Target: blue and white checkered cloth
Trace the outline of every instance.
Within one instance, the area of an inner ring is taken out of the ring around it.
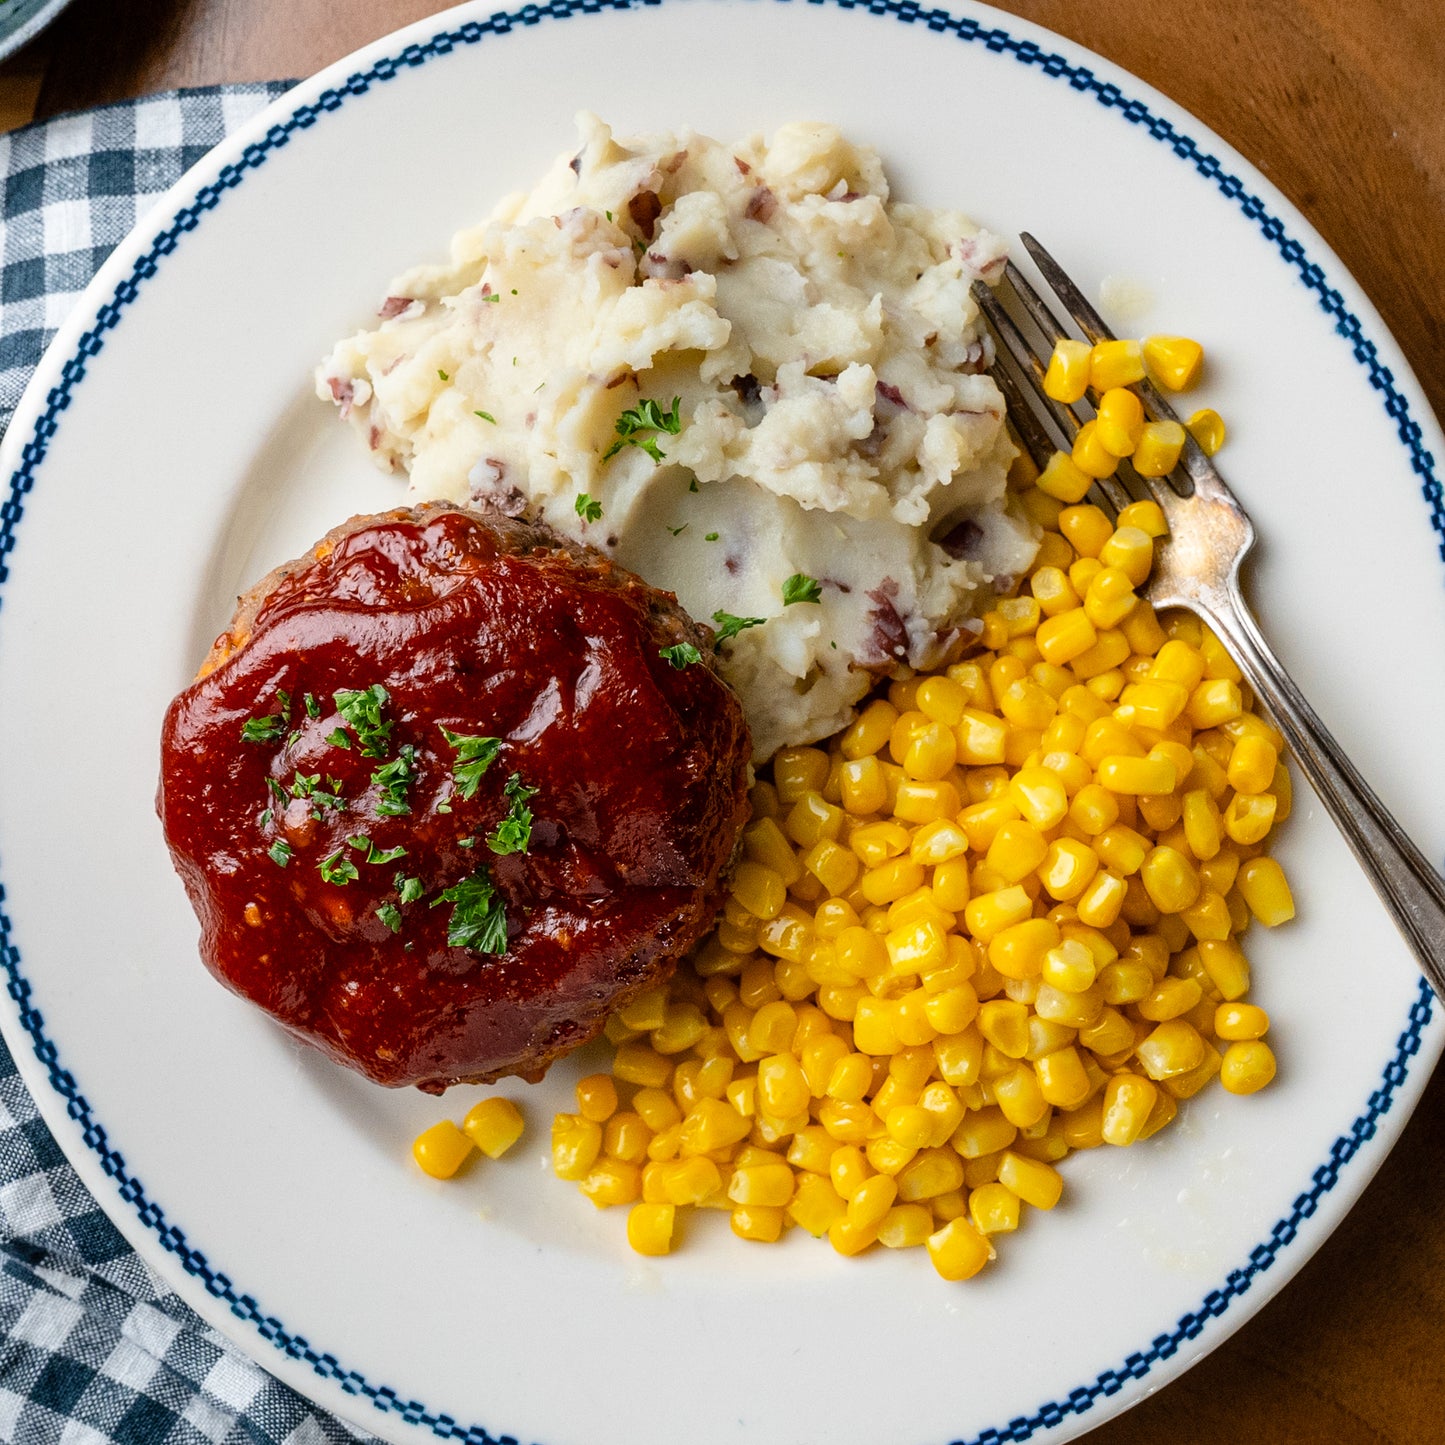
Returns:
[[[235,1351],[153,1276],[89,1195],[43,1123],[4,1045],[0,1041],[0,1443],[19,1445],[335,1445],[369,1438],[322,1413]],[[152,201],[222,138],[287,87],[278,83],[206,88],[175,92],[32,125],[0,138],[0,427],[3,431],[42,352],[98,267]]]

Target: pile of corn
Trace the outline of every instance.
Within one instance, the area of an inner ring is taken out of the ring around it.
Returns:
[[[684,1207],[726,1209],[740,1238],[768,1242],[795,1224],[850,1256],[872,1246],[924,1246],[943,1278],[969,1278],[994,1256],[993,1237],[1017,1228],[1025,1205],[1050,1210],[1064,1187],[1057,1165],[1073,1150],[1147,1140],[1217,1074],[1230,1093],[1254,1093],[1275,1075],[1265,1011],[1244,1001],[1251,975],[1239,938],[1253,918],[1270,927],[1294,916],[1290,888],[1265,843],[1291,805],[1279,734],[1254,713],[1240,674],[1214,635],[1189,615],[1160,620],[1136,591],[1147,580],[1164,516],[1152,501],[1127,507],[1115,522],[1078,498],[1100,465],[1089,449],[1099,437],[1177,452],[1183,436],[1147,434],[1131,412],[1116,440],[1112,394],[1143,374],[1140,345],[1093,375],[1100,417],[1084,448],[1016,478],[1021,504],[1045,532],[1025,587],[985,615],[975,654],[939,672],[895,681],[825,746],[783,749],[754,789],[744,848],[719,927],[671,983],[637,998],[609,1021],[613,1069],[577,1085],[577,1112],[554,1117],[552,1166],[598,1206],[629,1205],[628,1240],[643,1255],[669,1252]]]

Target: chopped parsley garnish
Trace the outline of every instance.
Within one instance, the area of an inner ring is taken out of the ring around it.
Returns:
[[[376,909],[376,915],[393,934],[399,933],[402,924],[402,916],[395,904],[388,902],[383,904]]]
[[[450,380],[449,374],[446,371],[439,368],[437,374],[441,381],[446,382]]]
[[[274,816],[273,811],[269,806],[259,815],[259,826],[264,829],[270,825]]]
[[[486,411],[479,410],[475,410],[474,415],[487,422],[495,425],[496,421],[495,417]]]
[[[674,397],[669,411],[664,412],[658,402],[652,399],[641,399],[637,407],[625,410],[617,420],[615,428],[617,439],[603,455],[603,461],[609,460],[626,446],[635,446],[643,450],[656,462],[663,462],[665,454],[661,450],[655,436],[659,432],[676,435],[681,431],[680,397]]]
[[[527,852],[534,815],[526,805],[527,801],[538,790],[524,784],[519,774],[512,773],[503,788],[509,806],[508,812],[486,840],[492,852],[501,855]]]
[[[600,503],[584,492],[578,495],[575,501],[574,508],[578,516],[589,523],[599,520],[602,515],[602,508]]]
[[[783,584],[782,593],[783,605],[791,605],[795,603],[806,603],[819,604],[821,600],[821,586],[816,580],[805,574],[799,573],[791,575]]]
[[[704,540],[710,542],[718,540],[720,535],[718,532],[715,531],[705,534]]]
[[[691,493],[699,493],[699,487],[696,478],[690,480],[688,491]]]
[[[400,846],[384,851],[378,850],[374,842],[366,835],[354,835],[347,838],[347,845],[356,850],[365,854],[363,861],[369,864],[384,864],[395,861],[406,855],[406,849]]]
[[[320,704],[312,693],[308,692],[304,696],[304,703],[305,709],[309,717],[314,719],[320,716],[321,710]]]
[[[416,749],[411,744],[404,744],[399,748],[397,757],[374,770],[369,781],[381,791],[376,806],[377,815],[397,817],[411,812],[406,793],[416,777]]]
[[[453,907],[448,926],[448,945],[494,954],[504,953],[507,946],[506,923],[503,902],[496,892],[487,869],[483,865],[477,871],[441,893],[431,904],[433,908],[444,902],[452,903]]]
[[[498,303],[501,299],[499,294],[495,293],[489,293],[481,296],[481,300],[486,303]]]
[[[502,745],[500,737],[464,736],[442,727],[441,730],[447,742],[458,754],[452,770],[463,800],[469,800],[475,795],[482,776],[497,756]]]
[[[458,839],[458,847],[468,850],[472,849],[475,845],[477,841],[475,837],[468,836]]]
[[[281,714],[284,720],[289,723],[291,710],[291,698],[289,692],[278,688],[276,694],[281,710]]]
[[[355,732],[363,757],[385,757],[393,725],[391,721],[382,721],[381,713],[388,700],[387,690],[380,684],[375,684],[370,688],[360,691],[345,690],[334,693],[334,700],[343,719]],[[334,741],[336,733],[328,741]]]
[[[333,746],[349,750],[351,746],[350,737],[343,729],[338,728],[326,737],[326,742]]]
[[[266,780],[267,787],[277,799],[285,802],[288,796],[286,791],[282,784],[274,778],[268,776]]]
[[[744,630],[765,624],[766,618],[755,617],[745,618],[720,610],[713,614],[713,621],[716,626],[715,646],[719,646]]]
[[[282,867],[286,867],[294,853],[291,847],[284,839],[278,839],[267,850],[268,854],[277,865]]]
[[[678,527],[667,527],[667,530],[675,537],[679,536],[687,529],[690,524],[683,524]]]
[[[670,647],[659,649],[659,655],[675,669],[681,670],[692,664],[700,663],[702,659],[699,650],[691,643],[683,642]]]
[[[355,864],[343,855],[343,851],[339,848],[317,865],[323,881],[339,886],[344,886],[359,877],[359,872]]]
[[[298,769],[288,790],[294,798],[308,798],[320,782],[320,774],[310,775],[301,774]]]
[[[249,743],[260,743],[273,741],[282,735],[286,727],[285,719],[275,714],[261,717],[254,717],[246,720],[243,724],[241,732],[241,741]]]
[[[424,890],[420,878],[413,876],[407,876],[399,872],[394,879],[394,886],[398,889],[401,904],[413,902],[421,897]]]

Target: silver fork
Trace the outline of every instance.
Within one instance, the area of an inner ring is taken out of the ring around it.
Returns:
[[[1156,608],[1184,607],[1213,629],[1270,712],[1309,781],[1326,806],[1413,952],[1437,997],[1445,1001],[1445,884],[1339,747],[1265,641],[1240,592],[1240,563],[1256,539],[1252,524],[1211,461],[1187,433],[1180,465],[1169,479],[1141,479],[1126,467],[1125,479],[1102,481],[1090,498],[1114,515],[1131,500],[1152,496],[1162,510],[1170,532],[1158,544],[1147,596]],[[1041,467],[1056,444],[1068,451],[1081,420],[1074,410],[1047,397],[1041,388],[1045,363],[993,291],[977,282],[972,292],[1029,391],[1028,397],[1003,365],[992,367],[1021,440]],[[1020,239],[1083,336],[1091,343],[1114,338],[1095,310],[1044,248],[1026,233]],[[1025,312],[1051,348],[1066,332],[1044,299],[1010,261],[1005,274]],[[1175,412],[1147,379],[1136,388],[1151,418],[1178,421]]]

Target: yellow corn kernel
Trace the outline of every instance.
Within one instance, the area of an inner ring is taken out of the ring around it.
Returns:
[[[1034,1002],[1034,1010],[1041,1019],[1071,1028],[1085,1029],[1097,1021],[1107,1001],[1102,981],[1083,990],[1065,991],[1046,983],[1040,983]]]
[[[1106,565],[1090,579],[1083,604],[1086,615],[1098,631],[1118,626],[1137,605],[1138,599],[1130,579],[1120,568]]]
[[[953,727],[957,725],[969,700],[968,694],[958,682],[946,676],[933,675],[921,683],[916,698],[916,706],[931,720]]]
[[[844,732],[840,740],[840,751],[845,759],[854,760],[876,754],[886,747],[899,714],[889,701],[880,698],[872,701],[863,708],[856,719]]]
[[[925,877],[923,866],[905,857],[897,857],[875,867],[867,868],[862,877],[860,884],[864,896],[870,904],[880,906],[892,902],[922,886]]]
[[[917,1202],[932,1199],[957,1189],[963,1184],[964,1170],[962,1161],[954,1150],[945,1148],[928,1148],[921,1151],[897,1176],[898,1198],[906,1202]]]
[[[924,725],[915,730],[900,761],[908,778],[928,782],[935,782],[947,775],[957,760],[957,749],[954,732],[944,723],[926,721]]]
[[[635,1252],[647,1256],[661,1256],[670,1254],[675,1226],[675,1207],[669,1203],[644,1203],[633,1204],[629,1212],[627,1224],[628,1243]]]
[[[1028,1006],[1005,998],[982,1003],[978,1012],[978,1026],[986,1041],[1012,1059],[1022,1059],[1028,1048]]]
[[[1114,793],[1134,795],[1159,795],[1171,793],[1177,782],[1177,769],[1173,761],[1165,757],[1143,757],[1115,754],[1101,759],[1097,765],[1096,774],[1099,784]]]
[[[1226,769],[1228,784],[1238,792],[1250,794],[1262,793],[1272,784],[1279,759],[1277,751],[1265,737],[1246,733],[1234,743]]]
[[[1138,1005],[1139,1017],[1152,1022],[1158,1022],[1175,1019],[1187,1013],[1198,1004],[1202,995],[1202,987],[1197,979],[1170,976],[1163,979]]]
[[[1151,1079],[1160,1080],[1195,1069],[1203,1061],[1205,1045],[1203,1037],[1183,1018],[1173,1017],[1161,1022],[1137,1047],[1137,1056],[1145,1072]]]
[[[623,1044],[616,1051],[612,1066],[614,1077],[622,1081],[650,1087],[661,1087],[672,1077],[673,1065],[669,1059],[659,1054],[648,1044],[639,1041]]]
[[[840,800],[845,811],[854,816],[880,812],[886,804],[887,791],[883,770],[876,756],[870,754],[860,758],[844,761],[839,774]]]
[[[1100,480],[1113,476],[1118,467],[1118,457],[1106,447],[1098,434],[1098,423],[1092,419],[1082,425],[1074,439],[1074,450],[1071,455],[1075,470],[1082,475]]]
[[[999,932],[1030,917],[1033,907],[1031,898],[1021,885],[1012,885],[972,897],[965,908],[965,921],[970,933],[981,943],[988,943]]]
[[[1099,860],[1092,848],[1078,840],[1064,837],[1051,844],[1037,874],[1050,896],[1061,901],[1068,901],[1080,896],[1098,870]]]
[[[934,1226],[932,1211],[921,1204],[905,1204],[892,1207],[878,1225],[877,1236],[878,1242],[889,1248],[917,1247],[925,1243]]]
[[[1258,1006],[1236,1002],[1226,1002],[1218,1005],[1214,1014],[1214,1029],[1217,1037],[1228,1042],[1252,1041],[1262,1038],[1268,1030],[1270,1021],[1267,1012]]]
[[[1153,538],[1140,527],[1122,525],[1116,528],[1100,550],[1099,558],[1106,568],[1116,568],[1124,573],[1135,587],[1142,586],[1148,579],[1153,563]]]
[[[1186,422],[1187,429],[1206,456],[1212,457],[1220,450],[1226,438],[1225,424],[1219,414],[1211,408],[1203,408],[1194,412]]]
[[[807,1110],[812,1096],[807,1079],[798,1060],[792,1054],[778,1053],[762,1059],[758,1065],[758,1105],[762,1112],[777,1118],[786,1118]]]
[[[560,1179],[578,1181],[586,1177],[601,1151],[602,1133],[600,1125],[581,1116],[558,1113],[554,1118],[551,1134],[551,1155],[554,1174]]]
[[[1193,386],[1199,377],[1203,361],[1203,349],[1198,343],[1188,338],[1172,336],[1151,336],[1142,342],[1143,359],[1150,375],[1161,385],[1172,391],[1183,391]]]
[[[666,987],[659,987],[644,991],[618,1011],[619,1018],[629,1029],[641,1032],[649,1032],[662,1026],[665,1020],[668,995]]]
[[[422,1131],[413,1141],[412,1150],[414,1160],[425,1173],[436,1179],[450,1179],[473,1152],[475,1142],[451,1120],[442,1120]]]
[[[703,1156],[669,1162],[662,1167],[661,1190],[663,1201],[675,1205],[696,1205],[722,1189],[722,1177],[716,1162]]]
[[[969,1217],[980,1234],[986,1236],[1015,1231],[1019,1223],[1021,1200],[1001,1182],[990,1182],[972,1191],[968,1200]]]
[[[1169,475],[1178,465],[1186,434],[1184,427],[1176,421],[1147,421],[1142,428],[1140,437],[1131,458],[1135,470],[1143,477],[1161,477]],[[1153,533],[1157,536],[1164,533]]]
[[[748,1043],[759,1054],[780,1052],[791,1047],[797,1025],[797,1013],[792,1004],[784,1000],[774,1000],[760,1006],[753,1015],[748,1028]]]
[[[960,1281],[973,1277],[996,1255],[987,1237],[965,1218],[959,1217],[949,1221],[927,1238],[926,1244],[930,1259],[937,1273],[947,1281]]]
[[[783,748],[775,756],[773,762],[773,779],[780,801],[785,805],[791,805],[808,792],[821,790],[829,772],[829,756],[817,747]]]
[[[1185,793],[1183,799],[1182,824],[1186,841],[1193,856],[1202,862],[1211,859],[1218,853],[1223,841],[1223,821],[1216,803],[1206,789],[1194,789]]]
[[[1051,1210],[1062,1195],[1063,1181],[1058,1172],[1049,1165],[1025,1157],[1011,1150],[1006,1150],[1000,1160],[998,1181],[1025,1202],[1043,1210]]]
[[[641,1197],[641,1169],[638,1164],[609,1157],[599,1158],[579,1184],[579,1189],[598,1209],[631,1203]]]
[[[1085,470],[1075,455],[1056,450],[1050,457],[1035,482],[1038,490],[1062,503],[1073,504],[1080,502],[1093,484],[1095,474]]]
[[[828,802],[819,791],[807,790],[800,795],[783,821],[783,830],[792,842],[806,849],[825,838],[836,840],[840,835],[845,815],[841,809]]]
[[[1277,1068],[1276,1059],[1268,1044],[1261,1039],[1231,1042],[1224,1053],[1220,1071],[1221,1082],[1227,1091],[1236,1094],[1251,1094],[1263,1088],[1274,1078]]]
[[[1037,1124],[1050,1107],[1042,1096],[1037,1076],[1033,1068],[1026,1063],[1020,1063],[994,1080],[993,1086],[998,1107],[1009,1121],[1022,1130]]]
[[[862,1252],[877,1241],[877,1224],[861,1225],[846,1217],[828,1228],[828,1238],[835,1250],[847,1258]]]
[[[1062,1109],[1073,1109],[1083,1104],[1093,1091],[1093,1085],[1080,1055],[1075,1047],[1067,1046],[1045,1054],[1035,1062],[1034,1066],[1042,1096],[1049,1105]]]
[[[1195,1069],[1162,1081],[1162,1088],[1176,1099],[1189,1098],[1206,1086],[1222,1068],[1222,1056],[1211,1044],[1206,1042],[1204,1060]]]
[[[897,1104],[881,1115],[889,1139],[906,1149],[914,1151],[930,1144],[934,1133],[934,1120],[931,1114],[917,1104]],[[880,1167],[875,1160],[875,1167]]]
[[[1119,917],[1128,890],[1124,880],[1112,872],[1099,871],[1076,900],[1076,907],[1079,920],[1089,926],[1102,929],[1111,927]]]
[[[1062,338],[1056,342],[1044,375],[1043,388],[1047,395],[1062,403],[1071,404],[1082,399],[1088,389],[1091,367],[1091,348],[1088,343],[1070,338]]]
[[[1001,824],[987,850],[986,859],[988,866],[1011,883],[1018,883],[1036,869],[1043,860],[1048,850],[1048,844],[1038,829],[1033,824],[1022,819],[1010,819]]]
[[[1036,641],[1044,660],[1060,666],[1069,663],[1095,646],[1099,634],[1082,605],[1049,617],[1040,624],[1036,634]]]
[[[1058,775],[1048,768],[1033,766],[1020,767],[1008,784],[1008,795],[1023,817],[1037,829],[1046,830],[1061,822],[1068,810],[1069,797]]]
[[[1081,600],[1065,572],[1056,566],[1036,567],[1029,580],[1030,590],[1039,603],[1041,612],[1047,619],[1080,605]]]
[[[1090,357],[1090,384],[1096,391],[1103,392],[1115,387],[1127,386],[1145,379],[1145,367],[1142,343],[1134,339],[1100,341],[1093,346]]]
[[[680,1125],[680,1146],[682,1154],[689,1157],[706,1154],[739,1142],[751,1132],[752,1122],[740,1114],[729,1103],[706,1097],[699,1099],[684,1117]]]
[[[1060,943],[1059,927],[1048,918],[1024,918],[997,931],[988,941],[988,962],[1005,979],[1016,980],[1036,978],[1041,972],[1046,954]]]
[[[824,839],[807,851],[802,858],[805,869],[816,878],[831,895],[840,895],[850,890],[859,876],[860,861],[855,853],[839,843]]]
[[[1199,896],[1202,885],[1198,873],[1188,857],[1171,847],[1161,846],[1153,849],[1145,859],[1140,869],[1140,877],[1151,901],[1162,914],[1178,913],[1191,906]]]
[[[794,1173],[786,1163],[768,1163],[735,1169],[728,1180],[727,1197],[735,1204],[745,1206],[783,1207],[792,1199],[794,1187]]]
[[[731,888],[732,896],[756,917],[766,920],[776,917],[786,901],[787,885],[782,876],[775,870],[751,861],[743,861],[735,871]],[[633,1027],[646,1027],[636,1023]]]
[[[1013,681],[998,692],[998,707],[1003,716],[1017,728],[1042,730],[1051,722],[1057,709],[1057,702],[1031,678],[1023,677]]]
[[[1104,674],[1116,671],[1130,657],[1130,645],[1123,632],[1116,629],[1108,629],[1100,632],[1094,645],[1072,659],[1072,668],[1076,675],[1088,682]],[[1109,695],[1116,695],[1116,689]]]
[[[967,1161],[995,1153],[1010,1146],[1017,1136],[1017,1126],[1006,1117],[997,1105],[969,1111],[950,1139],[951,1146]]]
[[[1233,924],[1225,897],[1205,886],[1195,904],[1178,914],[1197,941],[1223,941],[1229,938],[1233,930]]]
[[[998,764],[1004,762],[1007,736],[1007,723],[1001,718],[974,708],[966,708],[956,731],[957,757],[958,763],[974,766]]]
[[[848,844],[867,868],[873,868],[907,851],[911,840],[908,831],[899,824],[891,821],[881,821],[856,828],[848,839]]]
[[[798,1178],[793,1196],[785,1212],[790,1219],[815,1237],[820,1237],[828,1232],[829,1228],[846,1217],[846,1203],[838,1194],[828,1179],[816,1174],[807,1174]]]
[[[1279,864],[1272,858],[1262,856],[1249,860],[1241,865],[1237,880],[1237,888],[1254,916],[1265,927],[1274,927],[1295,917],[1295,905],[1288,882]]]
[[[847,1218],[853,1224],[863,1226],[876,1226],[893,1206],[897,1197],[897,1184],[892,1176],[885,1174],[875,1174],[858,1185],[847,1199]]]
[[[1130,456],[1138,446],[1145,421],[1142,404],[1136,394],[1122,387],[1113,387],[1103,393],[1096,410],[1096,435],[1101,445],[1116,458]]]
[[[757,1205],[735,1207],[730,1213],[731,1231],[739,1238],[755,1242],[776,1242],[781,1236],[785,1216],[782,1208]]]
[[[470,1141],[488,1157],[494,1159],[500,1158],[522,1135],[524,1128],[523,1118],[514,1101],[501,1096],[493,1096],[482,1100],[472,1107],[463,1121],[462,1130]]]
[[[1226,808],[1223,818],[1224,831],[1234,842],[1245,845],[1260,844],[1268,834],[1275,821],[1277,801],[1272,793],[1236,793]]]
[[[1242,697],[1238,683],[1225,678],[1206,678],[1199,683],[1191,694],[1186,712],[1189,720],[1194,727],[1201,730],[1217,727],[1240,716],[1243,709]]]
[[[845,1201],[849,1200],[873,1173],[860,1148],[851,1144],[843,1144],[834,1150],[830,1163],[829,1177],[835,1191]]]
[[[1101,1129],[1104,1142],[1118,1146],[1126,1146],[1135,1142],[1144,1128],[1157,1099],[1158,1089],[1152,1081],[1134,1074],[1123,1073],[1112,1076],[1105,1088],[1103,1117]]]
[[[586,1119],[599,1123],[605,1122],[619,1105],[614,1080],[608,1074],[594,1074],[583,1078],[577,1083],[575,1090],[579,1113]]]

